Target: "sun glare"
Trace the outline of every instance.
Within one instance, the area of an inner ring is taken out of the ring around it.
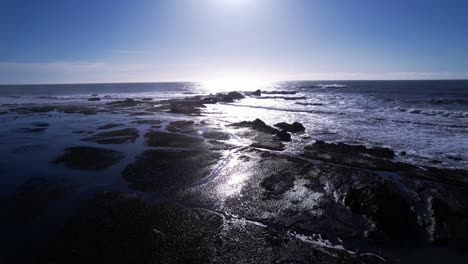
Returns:
[[[206,81],[202,83],[204,89],[211,93],[223,92],[232,91],[253,91],[259,89],[261,89],[266,86],[269,82],[257,79],[247,78],[223,78],[221,79],[217,79]]]

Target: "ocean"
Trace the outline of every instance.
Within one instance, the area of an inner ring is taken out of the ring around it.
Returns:
[[[406,154],[400,159],[416,164],[468,169],[468,80],[435,80],[433,81],[296,81],[258,84],[257,86],[249,86],[249,90],[256,89],[273,93],[254,98],[249,98],[233,103],[209,105],[206,111],[216,114],[219,121],[226,124],[232,122],[259,118],[270,124],[278,120],[297,121],[303,123],[307,130],[307,135],[302,137],[297,144],[291,144],[286,151],[295,152],[302,150],[293,146],[303,146],[304,141],[319,140],[376,146],[385,146]],[[27,85],[0,85],[0,111],[24,105],[57,104],[89,104],[89,99],[98,95],[102,100],[94,104],[105,103],[116,99],[131,98],[138,99],[150,97],[159,100],[184,97],[202,94],[225,92],[227,88],[220,85],[208,85],[201,83],[111,83],[107,84]],[[229,87],[233,90],[247,91],[244,87]],[[2,121],[7,127],[8,122]]]

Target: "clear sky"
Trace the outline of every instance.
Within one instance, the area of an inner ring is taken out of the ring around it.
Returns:
[[[468,78],[468,0],[158,0],[0,0],[0,83],[47,83],[165,81],[191,81],[245,79],[278,80],[313,79],[433,79]]]

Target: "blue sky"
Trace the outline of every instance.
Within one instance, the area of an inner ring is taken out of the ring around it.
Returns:
[[[46,83],[168,81],[192,81],[242,79],[281,80],[306,79],[427,79],[468,78],[468,0],[398,0],[386,1],[364,0],[165,0],[40,0],[0,0],[0,83]]]

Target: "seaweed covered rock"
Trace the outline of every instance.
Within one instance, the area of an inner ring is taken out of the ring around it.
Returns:
[[[62,163],[66,166],[73,169],[84,170],[103,170],[115,164],[125,157],[122,153],[109,149],[100,148],[83,146],[78,146],[76,147],[70,147],[65,149],[65,153],[53,161],[57,164]]]
[[[164,150],[149,150],[138,156],[136,162],[127,166],[123,173],[123,177],[129,184],[130,188],[143,191],[149,191],[170,192],[187,185],[208,175],[211,170],[211,166],[215,164],[221,156],[219,153],[211,151],[189,150],[174,151]]]

